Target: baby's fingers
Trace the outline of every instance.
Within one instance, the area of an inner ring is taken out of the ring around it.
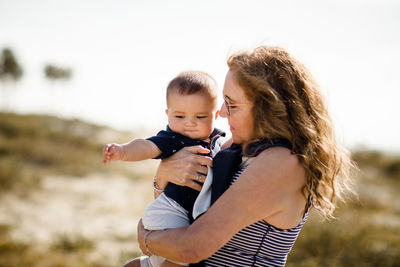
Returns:
[[[114,144],[107,144],[104,149],[105,152],[110,152],[114,146]]]
[[[109,153],[105,152],[103,156],[103,165],[104,165],[111,160],[110,159]]]
[[[103,165],[104,165],[108,162],[110,161],[111,154],[110,152],[113,146],[113,144],[107,144],[103,149]]]

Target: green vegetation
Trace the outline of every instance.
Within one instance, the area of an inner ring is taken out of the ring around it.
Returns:
[[[328,266],[376,266],[389,267],[400,266],[400,204],[399,200],[400,188],[400,155],[391,155],[376,151],[356,151],[353,156],[359,166],[356,188],[359,198],[350,200],[338,208],[335,214],[336,218],[328,221],[321,221],[315,211],[312,212],[288,258],[287,266],[313,267]],[[131,134],[119,133],[108,128],[89,124],[76,120],[63,120],[48,116],[22,115],[0,113],[0,194],[7,192],[18,194],[22,192],[28,193],[37,189],[42,178],[47,175],[67,175],[75,177],[84,176],[94,172],[107,172],[124,174],[134,179],[138,177],[137,168],[135,172],[124,164],[113,164],[99,170],[101,163],[101,152],[104,144],[112,141],[123,142],[132,138]],[[105,259],[104,261],[92,256],[97,247],[96,240],[88,239],[82,236],[68,236],[64,234],[56,236],[49,245],[41,245],[18,241],[12,237],[13,226],[0,223],[0,266],[38,266],[42,267],[53,266],[83,266],[120,266],[127,260],[139,255],[133,245],[121,249],[119,261],[112,265]],[[122,244],[133,242],[134,236],[116,236],[115,241]]]

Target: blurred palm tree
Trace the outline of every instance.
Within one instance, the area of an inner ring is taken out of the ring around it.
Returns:
[[[0,55],[0,80],[3,84],[2,89],[3,108],[7,109],[10,103],[9,95],[7,91],[8,87],[13,83],[17,82],[23,75],[23,70],[10,48],[4,48]]]
[[[51,64],[47,64],[44,68],[44,72],[47,79],[51,81],[60,80],[68,80],[71,78],[72,74],[72,71],[70,70],[72,69],[59,67]]]
[[[49,113],[54,114],[60,113],[62,109],[60,105],[62,105],[64,101],[59,101],[64,98],[66,93],[70,93],[71,92],[66,92],[60,89],[65,89],[65,85],[63,82],[69,81],[72,76],[72,72],[70,68],[61,67],[53,64],[46,64],[43,69],[45,77],[50,83],[48,89],[50,90],[45,94],[52,100],[47,103],[49,105],[47,108]],[[58,82],[62,82],[61,84]]]

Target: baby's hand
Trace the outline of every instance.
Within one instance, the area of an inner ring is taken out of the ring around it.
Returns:
[[[116,144],[112,143],[114,144],[108,144],[104,147],[103,152],[103,165],[110,161],[121,160],[123,155],[123,149],[122,145]]]

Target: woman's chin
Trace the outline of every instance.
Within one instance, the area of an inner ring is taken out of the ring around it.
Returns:
[[[235,138],[233,135],[232,137],[232,142],[236,144],[241,144],[242,142],[240,138]]]

